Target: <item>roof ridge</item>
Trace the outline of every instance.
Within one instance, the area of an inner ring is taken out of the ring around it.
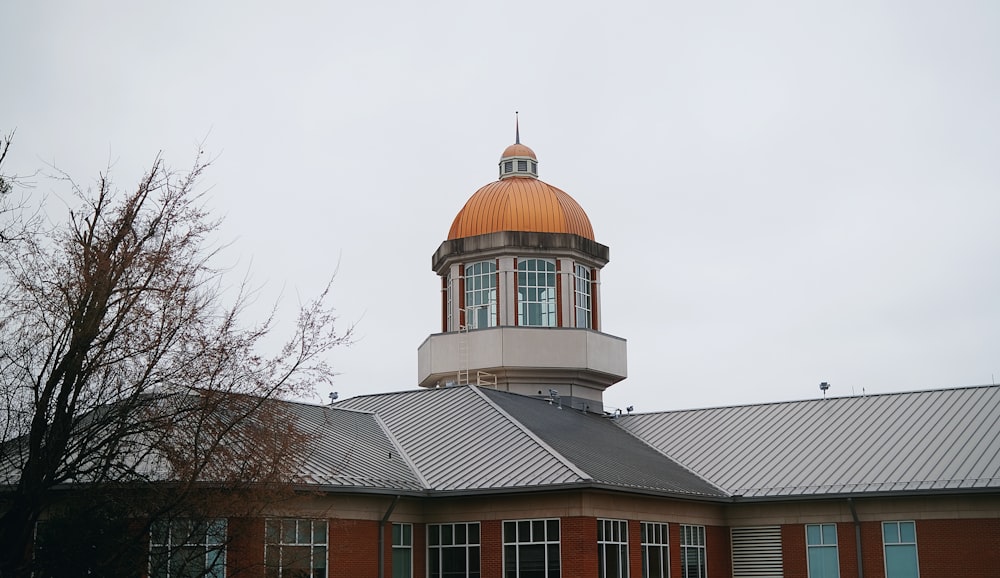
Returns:
[[[427,490],[431,489],[431,486],[425,477],[408,454],[404,449],[390,429],[379,414],[375,412],[370,412],[376,422],[417,479],[423,489]]]
[[[734,496],[724,488],[696,471],[684,463],[653,445],[629,429],[619,424],[617,419],[611,418],[605,418],[614,423],[615,426],[665,458],[670,460],[686,471],[717,490],[726,497]]]
[[[563,455],[541,439],[539,436],[492,400],[476,386],[469,383],[468,388],[481,398],[497,412],[505,418],[547,452],[585,481],[594,481],[592,477]]]

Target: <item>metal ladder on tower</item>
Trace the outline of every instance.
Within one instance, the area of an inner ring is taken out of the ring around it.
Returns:
[[[469,345],[468,341],[469,327],[466,323],[459,326],[459,359],[460,365],[457,374],[457,385],[461,386],[465,385],[469,385],[470,364],[469,359]]]

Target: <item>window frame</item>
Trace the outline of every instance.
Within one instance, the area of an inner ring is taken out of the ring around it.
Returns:
[[[493,327],[497,326],[498,314],[498,299],[497,266],[495,261],[489,260],[483,260],[463,265],[465,320],[465,325],[469,330]],[[480,312],[485,313],[485,325],[480,326]]]
[[[503,578],[521,578],[521,574],[531,570],[522,568],[522,549],[541,546],[542,558],[542,573],[548,578],[561,578],[561,520],[557,518],[537,518],[533,519],[503,520],[502,525],[503,559]],[[537,531],[540,527],[542,531],[541,539],[537,539]],[[526,539],[522,539],[525,529],[527,532]],[[555,537],[551,536],[554,527]],[[552,556],[554,546],[555,556]],[[513,541],[509,540],[513,534]]]
[[[807,558],[807,575],[811,578],[839,578],[840,574],[839,561],[839,540],[837,534],[837,523],[818,523],[816,524],[805,524],[804,528],[806,535],[805,539]],[[813,552],[820,553],[832,549],[836,563],[836,574],[832,577],[824,575],[822,576],[814,576],[812,569],[813,563]],[[810,528],[819,528],[819,543],[811,543],[810,532]],[[826,528],[832,528],[833,543],[826,541],[827,537]]]
[[[555,260],[534,257],[517,260],[517,321],[519,326],[534,327],[557,327],[559,323],[558,310],[559,301],[558,294],[557,269]]]
[[[329,543],[329,521],[325,519],[303,518],[265,518],[264,545],[264,564],[265,576],[269,578],[283,578],[286,570],[292,571],[296,568],[285,568],[285,555],[287,549],[309,547],[309,567],[310,575],[314,578],[327,578],[329,574],[329,556],[330,552]],[[309,523],[309,542],[299,540],[301,533],[300,524]],[[294,541],[285,541],[287,523],[294,523]],[[277,566],[270,565],[269,552],[272,548],[277,548],[278,554]],[[273,524],[277,524],[277,542],[271,541]],[[322,525],[322,541],[317,541],[317,528]],[[318,567],[316,563],[322,559],[322,566]],[[316,556],[321,548],[323,556]],[[322,574],[317,574],[316,570],[323,570]]]
[[[593,309],[592,304],[592,270],[584,265],[577,263],[574,268],[574,309],[575,327],[592,329],[592,313]],[[584,321],[581,326],[581,319]]]
[[[707,578],[707,539],[705,526],[699,525],[681,524],[680,529],[680,538],[679,538],[681,562],[681,578]],[[691,564],[687,563],[688,557],[692,552],[697,554],[696,567],[696,572],[693,576],[689,571]],[[691,538],[696,538],[695,543],[691,543]]]
[[[413,574],[413,525],[409,523],[392,523],[392,544],[391,548],[392,570],[392,578],[412,578]],[[406,573],[401,573],[397,563],[397,554],[405,554],[404,560],[406,561]]]
[[[640,522],[642,567],[641,572],[643,578],[670,578],[669,532],[669,522]],[[652,550],[658,554],[660,572],[658,576],[652,576],[649,561]]]
[[[916,524],[914,520],[882,521],[882,531],[883,551],[884,569],[886,578],[919,578],[920,574],[919,569],[919,555],[917,543],[916,528]],[[908,548],[912,546],[912,557],[914,573],[909,573],[905,575],[901,576],[895,572],[891,574],[890,569],[889,553],[890,549]],[[912,541],[903,541],[902,525],[909,525],[912,531]],[[896,541],[892,542],[887,541],[887,529],[893,525],[895,528]]]
[[[599,578],[629,578],[628,530],[628,521],[620,519],[599,519],[597,521],[598,568]],[[609,555],[614,552],[617,563],[616,565]]]
[[[427,546],[426,577],[431,578],[443,578],[444,568],[445,550],[464,550],[465,567],[465,578],[479,578],[481,574],[481,527],[480,522],[451,522],[449,523],[427,524]],[[451,527],[452,544],[443,544],[443,527]],[[458,535],[454,529],[460,526],[464,528],[464,543],[454,543],[454,537]],[[475,527],[475,543],[471,538],[470,528]],[[472,568],[473,561],[472,551],[475,551],[475,569]],[[437,565],[435,570],[433,559],[437,559]]]
[[[173,572],[172,559],[175,553],[181,549],[204,548],[202,571],[206,577],[224,578],[227,573],[228,522],[226,518],[211,518],[202,520],[189,518],[174,518],[174,519],[154,521],[149,531],[149,550],[147,574],[150,578],[170,578]],[[161,569],[154,567],[154,559],[157,550],[162,550],[165,555],[165,566]],[[199,541],[190,541],[195,534],[204,538]],[[175,533],[183,530],[185,537],[175,537]],[[157,541],[161,535],[165,535],[166,541]],[[189,525],[186,529],[176,527],[183,524]],[[197,525],[204,525],[203,532],[198,529]],[[166,524],[165,528],[159,527],[161,523]],[[210,541],[214,536],[218,541]]]

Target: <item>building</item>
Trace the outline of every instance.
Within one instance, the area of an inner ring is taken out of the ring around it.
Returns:
[[[432,268],[441,278],[442,329],[418,347],[418,389],[346,399],[327,406],[287,403],[287,409],[311,441],[296,497],[267,506],[261,517],[221,517],[206,526],[197,540],[174,540],[171,527],[152,533],[149,552],[168,557],[180,551],[201,553],[211,575],[452,578],[659,577],[983,577],[1000,575],[1000,388],[991,386],[642,414],[603,411],[602,391],[626,377],[626,341],[601,332],[600,278],[610,250],[597,242],[587,214],[568,194],[538,179],[538,157],[518,139],[500,155],[500,178],[476,191],[457,215],[447,237],[432,257]]]

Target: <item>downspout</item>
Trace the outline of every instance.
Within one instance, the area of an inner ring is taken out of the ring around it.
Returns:
[[[858,517],[853,498],[848,498],[848,501],[855,527],[856,546],[857,558],[858,578],[864,578],[862,548],[861,524]]]
[[[393,499],[387,510],[381,520],[379,525],[378,542],[378,554],[377,558],[378,562],[378,578],[384,578],[385,572],[384,555],[385,533],[385,527],[400,497],[398,494]]]

